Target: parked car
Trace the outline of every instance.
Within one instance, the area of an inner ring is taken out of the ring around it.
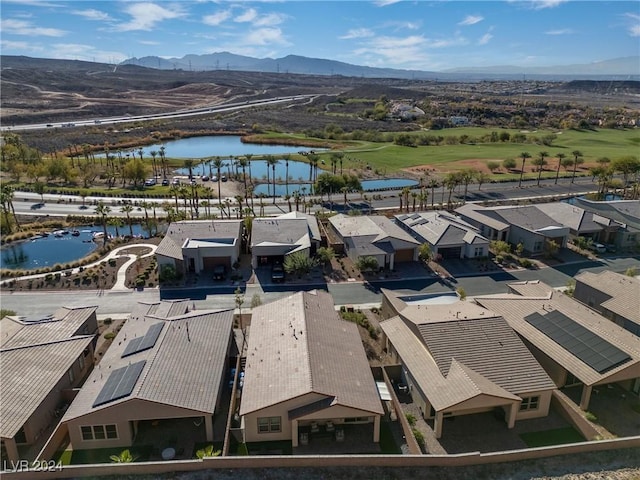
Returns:
[[[162,180],[162,185],[165,186],[169,186],[170,182],[169,180],[165,178],[165,179]]]
[[[146,180],[145,179],[144,185],[147,186],[155,186],[156,184],[156,180],[154,178],[150,178]]]
[[[220,179],[221,179],[222,182],[226,182],[227,180],[227,176],[223,175],[222,175]]]
[[[611,253],[615,253],[617,250],[617,248],[615,244],[606,244],[605,247],[607,252]]]
[[[213,276],[214,280],[224,280],[226,277],[226,266],[224,265],[216,265],[214,268],[213,272]]]
[[[607,250],[604,244],[598,243],[592,243],[589,248],[594,252],[599,253],[606,253]]]
[[[272,282],[276,283],[280,283],[284,282],[285,278],[285,272],[282,264],[278,262],[277,262],[272,265],[271,276],[271,278]]]
[[[173,184],[171,185],[179,185],[181,184],[180,179],[176,178],[174,178],[171,183]]]
[[[201,178],[202,181],[209,181],[209,176],[205,175],[204,174]]]

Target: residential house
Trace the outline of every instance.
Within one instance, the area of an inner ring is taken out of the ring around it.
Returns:
[[[363,216],[351,216],[339,214],[329,218],[329,225],[344,244],[345,252],[353,262],[358,262],[361,257],[374,257],[377,261],[380,268],[394,269],[395,263],[413,261],[418,259],[418,248],[421,244],[409,234],[387,217],[379,215]]]
[[[345,425],[373,428],[372,442],[379,442],[380,417],[384,414],[379,394],[356,325],[341,319],[335,309],[331,295],[323,291],[298,292],[298,293],[255,308],[252,315],[240,409],[241,422],[245,442],[291,440],[294,447],[299,445],[300,434],[305,430],[313,436],[313,426],[324,425],[339,429]]]
[[[593,201],[586,198],[578,197],[573,199],[574,205],[578,206],[601,216],[615,221],[622,226],[617,235],[614,242],[617,248],[623,250],[636,250],[640,244],[640,200],[615,200],[603,202],[601,201]]]
[[[74,450],[119,447],[130,447],[140,432],[151,428],[159,422],[188,418],[198,425],[204,424],[206,441],[214,441],[213,428],[213,416],[221,405],[221,399],[225,384],[228,359],[234,346],[232,329],[233,311],[189,311],[189,301],[163,301],[158,303],[139,304],[130,315],[111,345],[62,418],[61,424],[51,437],[41,455],[44,459],[55,450],[63,438],[68,436]]]
[[[169,226],[165,236],[159,244],[155,254],[160,270],[165,265],[170,265],[182,274],[193,273],[199,274],[212,272],[217,265],[223,265],[227,268],[231,268],[239,259],[241,252],[243,225],[243,220],[200,220],[196,221],[186,221],[172,222]]]
[[[586,210],[578,206],[563,202],[552,202],[554,203],[537,204],[534,206],[554,220],[569,228],[571,238],[582,237],[605,244],[615,244],[617,231],[625,227],[616,221]]]
[[[551,241],[555,242],[558,248],[566,247],[569,234],[569,228],[548,216],[534,205],[514,206],[484,207],[480,205],[467,203],[455,210],[463,219],[478,228],[481,234],[491,240],[498,240],[505,241],[515,247],[519,244],[523,245],[524,251],[532,255],[541,254],[546,250]]]
[[[573,298],[595,310],[618,325],[640,337],[640,279],[636,277],[631,277],[607,270],[597,273],[583,272],[574,277],[575,283]]]
[[[57,421],[74,397],[75,391],[82,384],[93,367],[95,336],[97,331],[96,306],[89,307],[61,308],[51,315],[24,317],[4,317],[0,322],[0,384],[2,388],[0,395],[0,437],[2,445],[2,458],[10,462],[36,459],[32,448],[37,448]]]
[[[580,409],[587,410],[592,392],[612,382],[636,394],[640,394],[640,343],[637,336],[617,325],[579,302],[541,282],[532,281],[509,284],[510,293],[475,297],[478,304],[501,315],[518,334],[558,387],[582,386]]]
[[[314,217],[292,212],[286,216],[271,218],[255,218],[252,223],[250,246],[252,257],[252,267],[256,268],[260,266],[270,265],[276,262],[283,263],[286,256],[298,252],[302,252],[307,256],[313,255],[320,243],[320,232]]]
[[[459,217],[445,212],[434,211],[395,215],[396,222],[420,242],[428,244],[433,256],[438,256],[445,259],[474,258],[488,256],[489,240],[481,235],[477,228],[466,222]]]
[[[403,381],[425,419],[433,419],[436,437],[443,435],[443,420],[447,418],[494,411],[499,412],[511,429],[517,420],[543,417],[548,414],[552,393],[556,386],[503,317],[472,303],[463,301],[440,301],[422,296],[402,296],[383,289],[382,313],[389,318],[380,323],[389,357],[402,366]]]

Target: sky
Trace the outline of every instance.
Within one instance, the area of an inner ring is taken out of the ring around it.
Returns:
[[[170,58],[224,51],[259,58],[279,58],[291,54],[377,67],[442,71],[450,68],[509,65],[526,67],[583,64],[621,57],[640,55],[640,1],[586,1],[561,0],[443,1],[418,0],[296,1],[280,0],[244,1],[180,0],[170,1],[0,0],[0,53],[10,55],[117,63],[132,57],[156,56]]]

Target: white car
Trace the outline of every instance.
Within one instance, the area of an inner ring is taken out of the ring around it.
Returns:
[[[600,243],[593,243],[590,247],[591,250],[597,253],[606,253],[606,246]]]

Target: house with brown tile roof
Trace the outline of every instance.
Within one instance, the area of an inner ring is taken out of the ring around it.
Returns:
[[[54,314],[26,317],[5,317],[0,322],[0,386],[0,436],[3,448],[3,458],[14,462],[27,459],[32,460],[36,457],[28,458],[32,449],[42,444],[49,429],[55,424],[75,395],[75,389],[80,387],[93,367],[94,334],[97,330],[96,307],[90,307],[60,308]]]
[[[329,217],[329,225],[344,245],[345,252],[352,261],[356,262],[363,257],[375,257],[380,268],[393,269],[396,262],[403,262],[414,261],[418,259],[418,250],[420,243],[408,233],[390,219],[382,215],[352,216],[340,214]]]
[[[436,437],[443,435],[443,421],[445,417],[466,415],[490,411],[501,411],[510,429],[517,420],[543,417],[548,414],[551,398],[555,385],[520,339],[501,316],[472,303],[461,301],[437,303],[432,301],[426,302],[415,296],[402,296],[383,288],[383,313],[390,318],[380,323],[389,356],[403,366],[403,379],[413,400],[419,407],[425,419],[433,419]]]
[[[631,277],[607,270],[598,273],[584,272],[574,277],[575,283],[573,298],[595,310],[618,325],[640,337],[640,279],[636,277]]]
[[[158,246],[155,253],[159,268],[162,269],[164,265],[170,265],[183,275],[187,273],[212,274],[214,269],[217,265],[224,265],[228,270],[240,259],[243,227],[243,220],[198,220],[173,222],[170,224],[164,237]]]
[[[341,319],[335,310],[332,295],[321,291],[297,293],[255,308],[253,312],[246,356],[246,363],[240,410],[245,442],[291,440],[294,447],[298,446],[300,431],[310,429],[315,425],[329,425],[336,429],[344,425],[373,425],[373,442],[379,442],[380,417],[384,414],[379,394],[356,325]]]
[[[475,297],[475,302],[503,316],[508,323],[517,333],[559,388],[574,385],[582,385],[581,409],[587,410],[592,392],[601,386],[614,383],[629,391],[640,392],[640,338],[626,330],[579,302],[541,282],[530,281],[509,284],[510,293]]]
[[[62,418],[60,425],[49,441],[46,450],[55,449],[57,441],[67,434],[75,450],[131,446],[137,433],[155,422],[188,418],[205,427],[206,441],[213,441],[213,416],[219,407],[226,380],[226,366],[233,343],[233,311],[189,311],[188,301],[140,305],[129,317],[100,362]]]

